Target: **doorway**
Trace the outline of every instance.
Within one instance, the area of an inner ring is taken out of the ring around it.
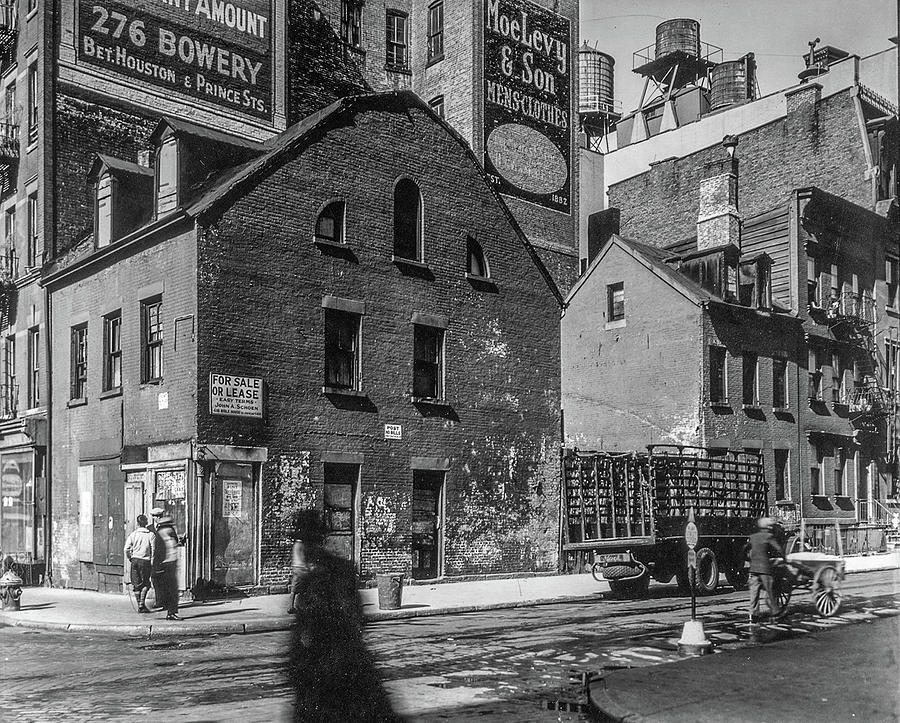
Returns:
[[[428,470],[413,470],[412,513],[412,578],[417,579],[433,579],[439,577],[441,570],[443,516],[444,472]]]
[[[324,514],[325,534],[324,547],[333,553],[350,561],[356,561],[356,537],[355,533],[358,483],[360,466],[356,464],[324,463]]]
[[[253,464],[243,463],[221,462],[216,467],[213,491],[212,580],[220,585],[231,586],[252,585],[256,582],[257,518],[257,489]]]

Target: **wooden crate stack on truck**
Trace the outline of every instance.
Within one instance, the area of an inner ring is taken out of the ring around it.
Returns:
[[[761,454],[750,451],[705,448],[676,445],[649,445],[647,451],[620,453],[564,449],[563,460],[565,487],[563,519],[563,550],[567,569],[574,571],[590,570],[608,581],[614,595],[635,596],[645,593],[650,577],[664,583],[676,577],[683,592],[690,593],[690,587],[684,533],[691,507],[701,536],[696,546],[696,590],[709,595],[717,589],[720,571],[734,588],[745,588],[748,578],[747,548],[749,536],[756,528],[756,520],[766,513],[767,491]]]

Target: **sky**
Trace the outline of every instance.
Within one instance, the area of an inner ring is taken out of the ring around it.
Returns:
[[[830,45],[864,57],[892,46],[889,38],[898,35],[897,0],[580,0],[580,39],[615,58],[615,96],[626,112],[636,108],[644,79],[632,72],[634,52],[655,43],[655,27],[666,19],[691,18],[700,22],[700,41],[723,48],[723,60],[737,59],[748,52],[755,53],[760,94],[766,95],[798,83],[797,74],[805,67],[801,55],[808,52],[808,42],[819,36],[822,45]]]

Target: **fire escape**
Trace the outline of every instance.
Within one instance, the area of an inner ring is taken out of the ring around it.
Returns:
[[[19,160],[19,133],[15,96],[9,94],[3,99],[2,116],[0,120],[0,198],[16,192],[16,182]],[[4,219],[4,237],[0,247],[0,332],[7,329],[14,309],[16,294],[15,280],[18,274],[15,224],[10,225],[9,219]],[[5,73],[16,61],[18,26],[18,0],[0,0],[0,74]],[[0,420],[16,417],[18,392],[14,374],[3,358],[3,375],[0,381]],[[4,357],[10,350],[4,349]]]
[[[855,372],[852,385],[848,384],[841,392],[841,401],[848,409],[850,421],[857,430],[877,431],[882,421],[890,417],[893,407],[892,392],[881,384],[879,377],[878,358],[879,354],[876,341],[875,327],[877,320],[877,306],[874,298],[865,291],[857,293],[845,291],[832,296],[826,311],[828,322],[836,338],[843,340],[853,352]]]

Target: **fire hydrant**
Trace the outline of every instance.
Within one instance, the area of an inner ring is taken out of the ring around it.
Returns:
[[[14,572],[10,568],[0,579],[0,599],[3,611],[19,611],[23,580]]]

